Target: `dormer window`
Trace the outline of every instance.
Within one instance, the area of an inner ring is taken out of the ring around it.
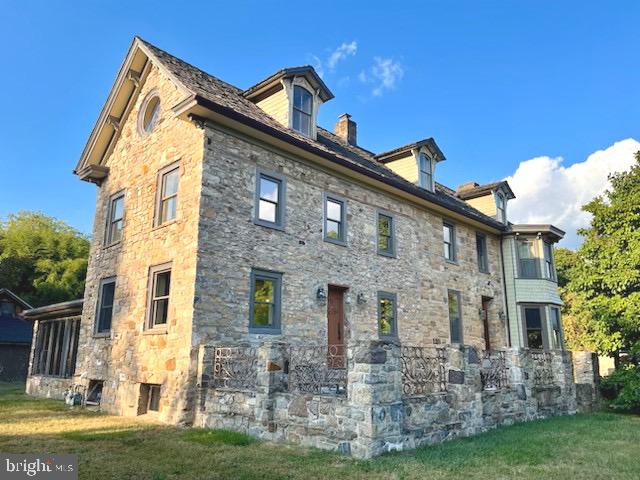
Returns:
[[[420,153],[419,158],[419,181],[421,187],[429,190],[433,190],[433,178],[432,163],[430,158],[424,153]]]
[[[506,210],[506,201],[504,195],[498,191],[496,194],[496,203],[497,219],[505,224],[507,223]]]
[[[294,86],[293,107],[292,128],[298,132],[311,137],[313,96],[309,91],[298,85]]]

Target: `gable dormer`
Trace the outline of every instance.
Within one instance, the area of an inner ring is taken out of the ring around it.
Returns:
[[[437,163],[446,159],[432,138],[423,140],[376,155],[376,159],[380,162],[384,164],[393,171],[407,180],[427,190],[433,192],[435,188],[435,171]]]
[[[334,97],[322,80],[311,66],[304,66],[282,69],[264,80],[244,91],[244,96],[250,100],[284,126],[315,140],[317,128],[317,118],[320,105]]]
[[[504,224],[508,224],[507,209],[508,200],[514,199],[515,195],[506,181],[502,181],[483,185],[473,182],[468,182],[457,187],[456,192],[456,196],[486,215],[494,218]]]

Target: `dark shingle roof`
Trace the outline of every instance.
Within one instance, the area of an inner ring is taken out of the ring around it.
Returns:
[[[499,181],[482,185],[478,185],[474,187],[465,189],[458,192],[456,192],[456,196],[462,200],[466,200],[483,196],[490,193],[497,188],[503,186],[506,188],[507,192],[510,196],[510,198],[516,198],[512,191],[510,187],[506,181]]]
[[[31,343],[32,335],[32,328],[33,326],[31,322],[12,315],[0,315],[0,343]]]
[[[470,206],[450,193],[449,189],[444,189],[438,186],[435,192],[427,191],[406,180],[379,162],[373,153],[362,148],[350,145],[325,129],[317,128],[317,140],[311,139],[291,129],[285,127],[244,96],[242,90],[221,80],[145,41],[139,40],[175,79],[196,96],[207,102],[209,106],[214,107],[224,114],[233,115],[236,120],[245,122],[256,128],[263,128],[266,132],[279,137],[293,144],[341,164],[433,203],[500,230],[504,230],[504,225]]]

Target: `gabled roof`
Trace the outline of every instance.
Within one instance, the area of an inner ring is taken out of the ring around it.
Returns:
[[[507,233],[519,235],[519,234],[528,235],[540,235],[548,238],[554,242],[561,240],[564,236],[566,232],[550,224],[510,224]]]
[[[0,298],[5,297],[11,299],[15,303],[19,305],[24,309],[31,309],[32,306],[12,292],[12,291],[6,288],[0,288]]]
[[[457,191],[456,196],[463,200],[467,200],[487,195],[501,188],[505,191],[509,199],[514,199],[515,195],[511,189],[507,181],[499,181],[496,182],[480,185],[462,190]]]
[[[244,91],[243,94],[247,99],[253,99],[270,90],[280,83],[282,79],[300,76],[305,77],[311,86],[319,92],[320,99],[325,102],[335,97],[333,94],[322,80],[313,67],[309,65],[284,68],[278,71]]]
[[[130,97],[126,102],[130,105],[148,69],[148,60],[157,65],[185,94],[184,99],[173,107],[174,114],[181,118],[205,122],[212,118],[216,121],[223,118],[233,125],[240,125],[262,135],[312,155],[396,189],[499,231],[506,229],[503,224],[473,208],[441,188],[433,192],[421,188],[398,175],[382,164],[372,152],[349,144],[326,130],[318,128],[316,141],[282,125],[245,96],[245,91],[221,80],[145,41],[136,36],[121,68],[115,83],[76,169],[76,173],[92,167],[91,162],[101,164],[110,152],[109,147],[102,149],[102,157],[91,152],[94,140],[101,137],[100,130],[111,128],[106,120],[111,114],[111,105],[126,103],[121,99],[117,103],[114,98],[122,96],[121,90]],[[438,155],[445,159],[431,138],[411,145],[430,145]],[[128,74],[135,66],[142,72],[139,76]],[[113,144],[117,138],[118,131],[114,130],[109,142]],[[125,86],[133,82],[132,78],[139,78],[133,89]],[[128,111],[126,107],[119,122],[123,122]]]
[[[389,151],[378,154],[374,157],[381,163],[387,163],[397,159],[405,157],[410,152],[414,149],[418,149],[424,146],[426,146],[434,157],[436,161],[441,161],[446,159],[444,155],[437,145],[434,139],[430,137],[425,139],[395,148]]]

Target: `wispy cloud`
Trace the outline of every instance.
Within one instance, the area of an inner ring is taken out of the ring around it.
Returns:
[[[325,60],[316,55],[311,54],[312,64],[313,66],[320,77],[324,77],[326,71],[334,73],[339,63],[351,56],[355,56],[357,52],[358,46],[357,41],[354,40],[350,42],[344,42],[339,46],[329,53]]]
[[[567,167],[563,166],[563,157],[540,156],[521,162],[513,175],[506,178],[517,197],[509,203],[509,218],[515,223],[551,223],[566,231],[566,235],[561,244],[570,248],[578,246],[583,240],[576,234],[576,229],[588,226],[591,218],[590,214],[581,210],[582,206],[598,195],[602,194],[610,185],[608,175],[613,172],[627,171],[634,163],[634,153],[640,150],[640,143],[634,139],[626,139],[617,142],[605,149],[594,152],[583,161],[575,163]]]
[[[354,56],[357,51],[357,43],[355,40],[349,43],[344,42],[332,52],[328,58],[326,63],[328,68],[332,71],[336,68],[336,66],[340,61],[345,59],[349,56]]]
[[[391,90],[395,89],[404,76],[404,69],[400,62],[390,58],[374,57],[374,64],[367,70],[362,70],[358,76],[359,81],[372,86],[371,94],[374,96],[381,96],[387,90]]]

